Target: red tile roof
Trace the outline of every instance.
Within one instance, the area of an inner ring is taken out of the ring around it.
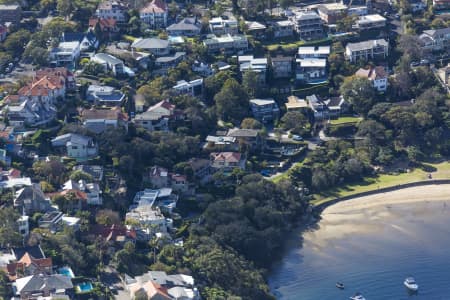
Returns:
[[[111,18],[107,19],[103,18],[90,18],[89,21],[89,27],[91,27],[93,28],[97,26],[97,24],[99,24],[102,31],[104,28],[113,29],[116,27],[117,22],[116,20]]]
[[[166,3],[162,0],[154,0],[151,2],[146,6],[139,11],[142,13],[164,13],[168,11],[168,7]]]
[[[136,238],[136,233],[134,229],[129,229],[125,226],[119,225],[104,226],[106,225],[95,224],[91,229],[89,233],[97,236],[101,236],[103,238],[108,241],[117,241],[118,237],[126,237],[135,240]]]
[[[211,153],[211,157],[212,157],[214,161],[218,161],[235,162],[239,162],[241,159],[241,154],[237,152],[219,152],[217,153]]]

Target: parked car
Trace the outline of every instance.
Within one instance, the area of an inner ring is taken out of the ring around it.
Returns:
[[[293,135],[292,138],[292,140],[297,141],[303,141],[303,138],[301,136],[297,135]]]
[[[420,65],[428,66],[430,63],[431,62],[427,59],[421,59],[420,61]]]
[[[414,68],[412,67],[416,67],[420,66],[420,62],[412,62],[410,63],[410,67]]]

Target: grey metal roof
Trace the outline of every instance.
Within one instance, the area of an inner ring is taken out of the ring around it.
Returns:
[[[145,49],[164,49],[169,47],[169,41],[156,38],[147,38],[143,39],[139,39],[134,42],[131,46],[132,48]]]
[[[386,40],[382,39],[379,39],[375,40],[371,40],[355,43],[348,43],[346,46],[346,48],[350,49],[352,51],[359,51],[373,48],[375,46],[379,46],[388,47],[388,43]]]
[[[24,293],[28,292],[45,291],[63,289],[70,289],[74,287],[69,277],[58,274],[50,275],[41,274],[37,275],[33,275],[16,280],[18,281],[23,281],[19,283],[26,283],[23,285],[17,284],[22,288],[17,292]]]

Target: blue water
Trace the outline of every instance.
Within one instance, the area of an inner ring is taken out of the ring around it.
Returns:
[[[59,274],[63,275],[70,278],[74,278],[75,277],[73,271],[68,267],[63,267],[58,270]]]
[[[367,300],[382,299],[392,299],[431,300],[450,299],[450,202],[423,202],[415,204],[401,204],[350,211],[324,213],[323,218],[319,223],[317,229],[311,229],[302,235],[298,234],[279,265],[275,267],[269,280],[269,284],[277,299],[290,300],[331,300],[348,299],[356,292],[361,292]],[[418,295],[410,295],[403,286],[403,280],[410,275],[414,276],[420,287]],[[345,284],[345,290],[338,290],[334,284],[339,281]]]
[[[89,282],[85,282],[83,283],[82,283],[77,286],[80,291],[83,292],[88,292],[94,289],[93,288],[93,287],[91,283]]]

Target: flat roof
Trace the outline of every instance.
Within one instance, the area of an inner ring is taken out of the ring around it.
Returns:
[[[297,59],[296,62],[299,63],[301,67],[326,67],[326,59]]]
[[[358,21],[358,23],[364,22],[363,23],[375,22],[379,22],[386,21],[386,18],[378,14],[373,14],[369,15],[361,16]]]
[[[309,46],[305,46],[303,47],[299,47],[298,52],[298,54],[314,54],[325,55],[329,55],[330,53],[330,46],[325,46],[315,47]]]

